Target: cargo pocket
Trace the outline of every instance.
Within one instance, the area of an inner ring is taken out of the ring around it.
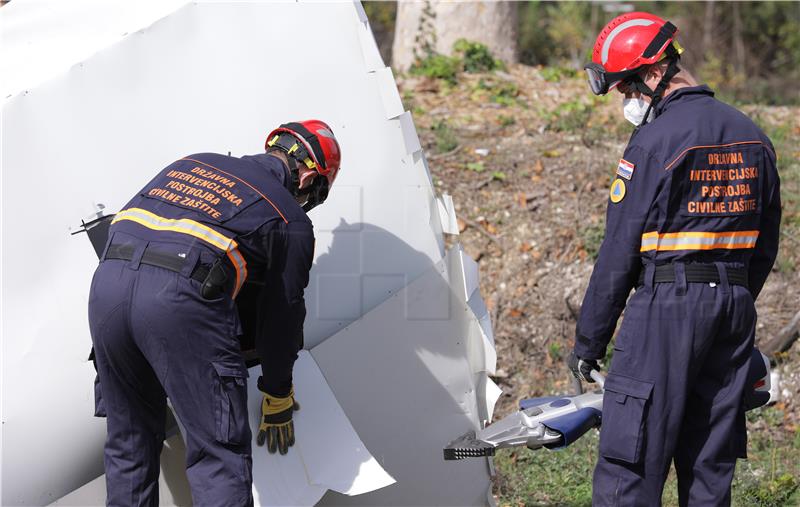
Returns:
[[[94,381],[94,395],[95,409],[94,416],[103,418],[108,416],[107,414],[100,385],[99,374],[96,373]],[[94,347],[92,347],[87,360],[92,361],[95,371],[97,372],[96,356],[95,354]]]
[[[247,413],[247,378],[249,374],[244,365],[240,366],[216,363],[212,363],[215,371],[214,378],[214,391],[213,395],[215,422],[215,439],[223,444],[243,445],[250,441],[250,431]]]
[[[103,400],[100,386],[99,375],[96,374],[94,382],[94,393],[95,409],[94,416],[103,418],[107,416],[104,400]]]
[[[602,434],[599,450],[604,457],[634,464],[640,461],[642,448],[644,443],[645,414],[652,391],[653,383],[634,379],[616,374],[610,374],[606,380],[604,387],[604,392],[602,424],[606,429]]]

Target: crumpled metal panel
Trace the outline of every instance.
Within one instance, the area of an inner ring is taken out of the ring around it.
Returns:
[[[4,76],[20,76],[3,94],[0,169],[2,173],[2,362],[3,474],[0,498],[4,504],[39,505],[51,502],[101,474],[104,421],[91,417],[93,368],[86,358],[90,344],[86,311],[88,289],[96,259],[88,240],[68,233],[98,200],[115,212],[158,170],[186,153],[209,151],[239,155],[262,151],[265,134],[284,121],[318,117],[331,124],[343,149],[342,171],[329,201],[311,213],[317,236],[316,257],[307,296],[306,346],[312,349],[377,307],[442,260],[444,240],[437,201],[411,115],[402,109],[390,72],[383,66],[360,6],[343,2],[180,1],[138,0],[134,16],[128,0],[16,0],[0,10],[3,48],[0,64]],[[409,375],[409,382],[445,391],[457,387],[437,384],[441,378]],[[61,55],[32,72],[22,71],[37,55],[49,53]],[[348,418],[347,406],[356,395],[330,382]],[[453,316],[469,335],[475,335],[469,312]],[[287,41],[292,41],[291,66],[281,63]],[[448,471],[460,480],[479,471]],[[475,389],[472,373],[458,381]],[[484,470],[473,482],[489,481]],[[463,403],[479,405],[477,394]],[[461,428],[441,427],[448,435]],[[109,31],[92,30],[107,23]]]

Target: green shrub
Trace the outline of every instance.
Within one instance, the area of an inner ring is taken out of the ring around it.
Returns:
[[[409,70],[412,75],[423,76],[444,80],[451,84],[455,84],[457,75],[460,69],[461,63],[460,59],[455,57],[450,57],[443,55],[434,53],[416,61]]]
[[[505,106],[511,106],[516,104],[516,97],[518,96],[519,92],[518,86],[512,82],[502,82],[494,88],[491,98],[491,101]]]
[[[737,489],[735,497],[741,505],[760,507],[777,507],[791,504],[789,502],[798,487],[798,481],[794,476],[788,473],[784,473],[775,479],[764,481],[749,480],[742,484]]]
[[[469,73],[488,72],[504,68],[503,62],[493,58],[487,46],[483,44],[459,38],[453,45],[454,56],[446,56],[435,52],[430,43],[426,46],[422,57],[415,51],[416,59],[409,71],[412,75],[425,76],[438,79],[442,79],[451,84],[455,84],[459,73],[463,71]]]
[[[502,62],[495,60],[487,46],[481,43],[467,40],[462,38],[457,40],[452,47],[455,54],[459,55],[462,61],[462,67],[465,72],[472,73],[485,72],[503,68]]]

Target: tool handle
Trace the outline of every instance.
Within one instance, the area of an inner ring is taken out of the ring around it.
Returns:
[[[601,389],[604,388],[605,378],[605,376],[601,374],[598,370],[592,370],[590,373],[591,378],[596,381],[601,388]]]
[[[577,378],[571,374],[570,373],[570,377],[572,381],[572,387],[573,395],[578,395],[583,394],[583,389],[582,382]]]

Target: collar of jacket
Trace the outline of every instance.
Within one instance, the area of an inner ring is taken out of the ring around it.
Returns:
[[[713,97],[715,92],[706,85],[705,84],[697,86],[687,87],[680,88],[670,93],[656,105],[655,111],[656,115],[660,115],[673,104],[696,95],[707,95]]]
[[[289,175],[289,170],[287,166],[283,161],[276,157],[265,153],[253,156],[254,159],[270,174],[275,177],[278,182],[288,190],[291,179]]]

